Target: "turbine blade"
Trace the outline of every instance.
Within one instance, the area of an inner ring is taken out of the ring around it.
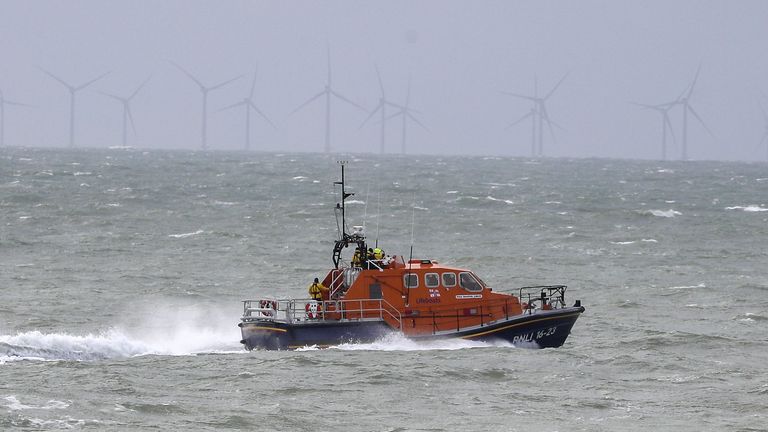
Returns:
[[[383,103],[380,101],[378,105],[374,108],[366,118],[360,125],[358,129],[362,129],[365,124],[380,110],[382,109]]]
[[[253,98],[253,94],[254,94],[257,76],[257,70],[255,70],[253,74],[253,77],[251,89],[249,95],[249,100]]]
[[[224,107],[216,111],[217,112],[219,112],[230,109],[247,104],[249,102],[244,101],[240,101]]]
[[[648,109],[656,109],[657,107],[657,106],[630,101],[629,103],[633,105]]]
[[[411,85],[411,75],[409,74],[407,86],[406,102],[405,104],[406,110],[410,105]]]
[[[249,101],[249,106],[252,108],[267,122],[276,130],[278,129],[276,125],[256,106],[253,102]]]
[[[715,138],[715,136],[711,130],[708,127],[703,120],[699,115],[693,108],[692,106],[688,105],[687,107],[688,109],[700,123],[708,133],[711,137]]]
[[[405,109],[402,109],[397,112],[386,117],[387,120],[403,115],[407,112]]]
[[[152,75],[151,75],[145,79],[135,90],[127,99],[130,100],[137,95],[142,88],[149,82],[152,77]]]
[[[689,88],[686,98],[690,98],[693,92],[695,86],[697,82],[701,69],[701,64],[700,64],[697,69],[696,73],[692,82]]]
[[[2,99],[2,103],[8,105],[20,106],[27,107],[33,107],[33,105],[27,104],[25,103],[17,102],[5,99]]]
[[[667,112],[665,112],[667,111],[663,112],[664,126],[669,130],[673,140],[673,143],[676,143],[676,137],[674,133],[674,128],[673,130],[672,124]]]
[[[532,101],[536,101],[538,99],[535,97],[529,96],[521,94],[504,91],[501,91],[501,93],[512,96]]]
[[[135,124],[132,113],[130,109],[130,106],[126,106],[126,110],[128,118],[135,136],[137,135]]]
[[[302,104],[298,107],[289,113],[290,116],[303,108],[315,100],[326,94],[326,90],[324,90],[309,99]]]
[[[180,65],[172,60],[168,60],[168,61],[186,75],[196,83],[197,83],[200,88],[204,90],[205,87],[202,83],[189,72]]]
[[[569,72],[567,73],[566,73],[550,91],[543,99],[546,100],[553,94],[567,77],[568,76],[570,72]]]
[[[529,111],[529,112],[517,120],[507,126],[505,129],[509,129],[511,128],[534,115],[534,111]]]
[[[74,90],[74,87],[60,78],[54,75],[48,71],[40,67],[37,68],[41,70],[41,71],[49,76],[59,82],[66,87],[71,90]]]
[[[222,87],[236,80],[240,79],[243,75],[240,75],[210,87],[207,90],[209,91],[217,89]]]
[[[385,92],[382,79],[381,76],[378,66],[378,65],[374,64],[378,80],[380,87],[382,98],[385,98]]]
[[[332,79],[331,68],[331,61],[330,50],[330,46],[328,41],[326,41],[327,55],[327,84],[330,89],[331,85]]]
[[[112,72],[105,72],[105,73],[73,89],[76,91],[83,89],[89,86],[107,75],[111,73]]]
[[[394,108],[402,109],[406,108],[404,106],[393,102],[391,102],[385,99],[384,102],[385,104],[390,106]]]
[[[128,100],[127,99],[113,94],[101,91],[99,91],[97,92],[107,97],[113,98],[114,99],[122,103],[124,103]]]
[[[337,92],[333,90],[330,90],[331,94],[344,101],[366,112],[368,112],[368,110],[356,103],[345,97]]]
[[[430,130],[414,116],[409,112],[406,111],[405,114],[406,115],[413,121],[418,125],[424,129],[428,131]]]

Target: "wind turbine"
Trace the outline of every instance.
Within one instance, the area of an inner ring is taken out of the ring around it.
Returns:
[[[250,150],[250,114],[252,109],[274,128],[277,129],[273,122],[260,110],[254,102],[253,99],[257,75],[257,71],[254,71],[251,89],[248,97],[242,99],[241,101],[220,109],[219,111],[230,109],[235,107],[242,106],[245,108],[245,144],[244,148],[246,151]]]
[[[5,146],[4,140],[4,136],[5,128],[4,126],[5,108],[6,105],[18,106],[31,107],[31,105],[26,104],[12,101],[5,99],[4,94],[0,89],[0,148]]]
[[[380,134],[380,154],[385,153],[386,127],[386,119],[387,121],[386,109],[388,105],[397,108],[401,108],[403,107],[386,99],[383,83],[378,66],[375,66],[376,71],[381,93],[378,104],[371,112],[367,118],[363,121],[360,127],[361,128],[378,112],[380,112],[381,131]]]
[[[122,132],[122,146],[127,148],[127,128],[129,120],[135,136],[136,134],[136,128],[130,108],[130,102],[148,82],[151,77],[149,77],[127,97],[123,97],[105,92],[100,92],[104,95],[116,100],[122,104],[123,111],[122,114],[123,125]]]
[[[186,75],[198,85],[203,97],[202,112],[201,144],[201,147],[204,151],[208,149],[207,140],[207,102],[208,92],[218,89],[240,78],[242,75],[223,81],[211,86],[206,86],[199,80],[181,66],[175,62],[171,61],[169,62]]]
[[[669,110],[676,104],[673,102],[654,105],[645,104],[633,102],[629,102],[634,105],[653,110],[661,114],[662,122],[662,139],[661,160],[667,160],[667,130],[669,130],[674,142],[675,138],[671,122],[669,116]]]
[[[78,86],[72,85],[42,68],[39,69],[43,72],[59,82],[69,90],[70,94],[70,119],[69,142],[69,147],[72,148],[75,146],[74,139],[75,117],[75,101],[77,92],[84,89],[105,76],[111,72],[107,72],[85,83]]]
[[[410,108],[411,81],[409,76],[405,105],[401,106],[399,111],[391,115],[389,118],[393,118],[399,116],[402,118],[402,131],[401,154],[406,154],[406,136],[407,124],[408,118],[424,129],[429,130],[412,114],[420,112]]]
[[[329,153],[331,149],[330,141],[331,133],[331,95],[357,108],[367,112],[367,110],[344,96],[332,89],[332,79],[330,57],[330,48],[327,49],[328,69],[327,81],[323,90],[310,98],[298,107],[292,111],[289,115],[291,115],[323,96],[325,96],[326,118],[325,138],[324,149],[325,153]]]
[[[683,110],[682,146],[682,159],[687,161],[688,157],[687,135],[688,121],[688,113],[692,114],[700,123],[710,136],[714,137],[714,135],[704,122],[703,120],[690,104],[690,100],[701,69],[700,65],[695,75],[694,79],[690,85],[672,104],[677,105],[681,105]]]
[[[537,80],[534,78],[534,92],[533,96],[509,92],[501,92],[516,97],[532,101],[534,105],[528,115],[536,119],[538,128],[538,147],[537,152],[539,157],[543,157],[543,137],[544,121],[546,123],[553,140],[555,139],[553,126],[561,127],[551,120],[546,109],[546,102],[554,93],[569,74],[565,74],[549,92],[543,97],[538,96]]]

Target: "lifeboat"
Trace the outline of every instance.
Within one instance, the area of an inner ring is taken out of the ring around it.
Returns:
[[[320,282],[323,288],[315,299],[267,298],[243,301],[243,314],[239,325],[242,336],[241,342],[246,349],[293,349],[310,346],[327,347],[345,343],[369,343],[394,332],[414,340],[432,340],[442,338],[459,338],[476,341],[505,341],[517,346],[535,348],[555,348],[564,344],[575,322],[585,309],[577,299],[572,306],[566,306],[566,285],[527,286],[510,290],[493,289],[471,270],[443,265],[432,259],[407,259],[401,255],[386,255],[379,249],[370,249],[362,228],[357,226],[347,233],[345,215],[345,200],[354,194],[345,191],[344,163],[341,163],[341,181],[334,183],[341,187],[341,200],[336,206],[339,230],[332,254],[333,266]],[[353,257],[348,261],[342,258],[345,253]]]

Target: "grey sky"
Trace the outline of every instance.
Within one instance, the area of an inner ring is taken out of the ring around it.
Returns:
[[[217,111],[249,95],[253,70],[259,67],[253,100],[278,127],[277,131],[255,116],[251,120],[253,149],[273,151],[323,151],[324,103],[319,100],[290,116],[290,112],[323,89],[326,79],[326,45],[330,45],[334,90],[371,110],[378,103],[379,91],[374,65],[378,63],[388,98],[402,105],[411,76],[411,105],[428,131],[411,124],[408,131],[410,153],[529,155],[532,130],[528,121],[507,129],[508,125],[529,112],[530,103],[500,92],[532,93],[536,76],[540,94],[547,92],[565,73],[570,74],[546,104],[551,118],[563,128],[556,130],[556,143],[546,133],[544,153],[551,156],[659,158],[661,126],[659,114],[630,105],[630,101],[653,104],[674,100],[690,83],[700,64],[702,70],[690,102],[716,136],[710,137],[694,118],[689,119],[689,154],[692,159],[765,160],[766,150],[758,145],[766,127],[759,104],[768,102],[760,93],[768,89],[768,1],[480,1],[304,1],[0,1],[0,87],[6,99],[31,104],[35,107],[5,106],[6,145],[67,146],[69,90],[39,70],[39,66],[78,86],[110,70],[110,74],[78,94],[76,136],[77,147],[107,147],[121,144],[122,106],[98,91],[128,96],[151,74],[152,78],[131,103],[138,136],[129,133],[130,145],[155,148],[200,148],[201,94],[196,84],[168,62],[177,62],[208,86],[242,74],[243,78],[209,93],[208,143],[211,149],[233,150],[243,148],[245,126],[242,109]],[[360,128],[366,114],[341,102],[333,101],[332,146],[335,151],[379,152],[379,125],[376,118]],[[400,151],[400,121],[388,122],[386,152]],[[670,111],[677,145],[670,144],[670,157],[680,158],[681,110]]]

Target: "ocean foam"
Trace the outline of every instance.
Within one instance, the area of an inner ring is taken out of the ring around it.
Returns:
[[[511,343],[503,341],[493,342],[481,342],[455,338],[426,341],[417,341],[410,339],[399,333],[392,333],[370,343],[347,343],[338,345],[330,348],[346,351],[423,351],[446,350],[456,350],[474,348],[484,348],[501,347],[512,348],[514,347]],[[313,346],[306,349],[318,349]]]
[[[204,233],[204,231],[202,230],[196,230],[198,231],[188,233],[176,234],[172,234],[168,235],[168,237],[175,238],[185,238],[197,235]]]
[[[0,364],[22,360],[45,361],[92,361],[127,358],[146,355],[193,355],[207,353],[229,354],[246,352],[238,343],[240,335],[230,316],[216,311],[187,308],[172,310],[161,305],[154,305],[155,315],[147,313],[141,319],[141,325],[125,325],[126,330],[111,328],[103,332],[80,335],[63,332],[43,333],[39,331],[24,332],[13,335],[0,335]]]
[[[654,216],[661,217],[672,218],[676,216],[682,215],[682,213],[673,209],[668,209],[670,210],[649,210],[644,213],[652,215]]]
[[[761,212],[768,211],[768,208],[765,208],[759,205],[756,205],[752,204],[754,205],[740,206],[727,207],[724,209],[729,210],[742,210],[746,212]]]

